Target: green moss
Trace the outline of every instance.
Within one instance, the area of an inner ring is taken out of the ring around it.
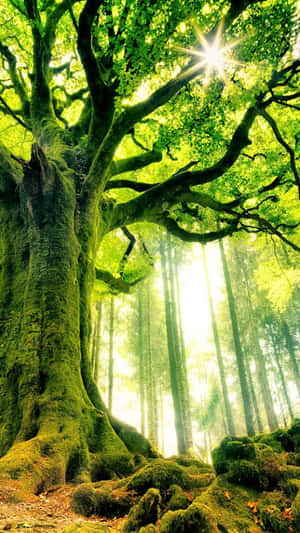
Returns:
[[[189,474],[196,475],[202,474],[214,472],[213,471],[212,465],[206,464],[192,457],[176,456],[170,458],[170,459],[174,461],[181,466],[185,467],[185,469]]]
[[[252,462],[245,460],[241,460],[239,461],[235,461],[230,465],[230,469],[228,473],[228,480],[233,483],[235,483],[239,485],[243,485],[256,488],[260,488],[260,474],[257,466]]]
[[[280,510],[274,505],[270,505],[262,509],[260,513],[260,519],[262,524],[264,528],[271,531],[275,533],[288,533],[292,530],[290,529],[291,525],[291,521],[285,518]]]
[[[294,423],[287,431],[287,436],[292,440],[294,448],[295,453],[300,453],[300,421],[298,418]]]
[[[135,469],[134,461],[132,456],[127,454],[122,453],[118,453],[110,454],[106,453],[102,454],[98,453],[91,456],[91,464],[90,468],[91,476],[91,480],[94,482],[101,480],[111,479],[122,476],[127,476],[131,474]]]
[[[212,455],[214,467],[217,474],[221,474],[229,471],[230,467],[232,461],[245,459],[246,460],[250,460],[255,458],[255,448],[253,443],[249,438],[245,437],[241,438],[234,437],[226,437],[221,443],[219,447],[213,450]]]
[[[292,514],[294,521],[295,529],[299,531],[300,529],[300,490],[299,490],[291,506]]]
[[[182,488],[177,485],[173,485],[170,487],[170,491],[171,497],[169,501],[168,506],[169,510],[174,510],[185,509],[189,506],[190,502],[190,501],[187,495],[183,492]]]
[[[248,501],[256,501],[258,497],[258,493],[255,489],[244,487],[234,485],[227,480],[226,475],[220,475],[209,488],[198,497],[196,501],[203,503],[211,509],[217,521],[219,529],[223,532],[238,533],[255,532],[260,530],[259,528],[255,529],[254,518],[252,509],[248,505]]]
[[[124,532],[127,533],[138,530],[142,526],[149,524],[155,524],[159,518],[160,514],[161,497],[159,492],[160,491],[154,488],[150,488],[146,493],[140,500],[131,510],[125,523],[124,528]]]
[[[183,488],[189,489],[191,485],[191,481],[188,475],[183,468],[177,464],[170,461],[160,459],[156,459],[134,474],[128,484],[128,489],[137,491],[139,494],[144,493],[149,488],[153,487],[164,491],[174,484],[180,485]]]
[[[149,524],[146,526],[141,528],[138,533],[157,533],[157,530],[153,524]]]
[[[136,501],[135,493],[126,491],[127,490],[123,487],[111,490],[108,488],[103,488],[96,491],[96,511],[99,516],[114,517],[121,517],[128,513],[130,509]]]
[[[97,502],[96,493],[94,489],[91,485],[82,485],[77,488],[73,494],[72,498],[71,507],[74,512],[82,515],[88,517],[95,513],[97,508]]]
[[[160,530],[161,533],[218,533],[219,531],[216,521],[210,509],[205,505],[199,502],[193,502],[186,510],[170,511],[165,514],[162,518]]]

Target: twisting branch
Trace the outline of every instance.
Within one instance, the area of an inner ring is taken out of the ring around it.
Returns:
[[[134,235],[130,232],[126,226],[122,226],[121,229],[122,231],[129,241],[129,243],[124,253],[120,263],[120,273],[121,279],[123,276],[125,267],[129,257],[135,245],[136,241]]]
[[[142,120],[154,111],[164,105],[192,80],[203,72],[203,67],[197,66],[193,59],[177,76],[155,91],[145,100],[127,108],[115,119],[109,131],[93,159],[88,176],[83,185],[81,196],[81,201],[83,209],[89,209],[90,205],[97,200],[97,192],[104,189],[109,177],[109,167],[117,147],[123,138],[133,127],[138,122]],[[252,0],[245,0],[237,5],[232,4],[226,15],[222,19],[224,32],[228,28],[237,17],[251,4],[256,2]],[[207,34],[207,38],[211,38],[217,31],[220,24],[216,24],[214,28]],[[243,148],[249,143],[247,142]]]
[[[120,277],[116,277],[109,272],[98,268],[96,270],[96,279],[105,283],[113,294],[122,292],[123,293],[128,294],[133,286],[135,286],[141,279],[136,280],[131,283],[126,282]]]
[[[175,236],[186,242],[198,242],[204,244],[223,238],[227,236],[231,236],[235,232],[239,231],[238,226],[238,220],[233,221],[225,228],[215,231],[203,233],[193,232],[188,231],[179,226],[177,222],[173,219],[166,216],[159,219],[158,223],[165,228],[169,232]]]
[[[0,53],[7,60],[8,66],[9,75],[13,85],[13,87],[21,102],[22,108],[22,115],[27,118],[29,118],[30,106],[28,97],[25,85],[22,78],[19,74],[17,70],[17,60],[16,58],[9,48],[0,41]]]
[[[92,28],[99,8],[103,0],[86,0],[85,6],[80,14],[78,32],[78,50],[86,76],[92,99],[94,108],[96,112],[101,109],[102,99],[103,83],[99,66],[99,63],[96,58],[92,48]]]
[[[299,199],[300,197],[300,179],[296,165],[295,152],[290,146],[283,138],[275,121],[271,115],[264,109],[259,112],[263,117],[270,125],[277,140],[284,148],[288,154],[290,159],[291,168],[295,178],[295,181],[298,187],[299,193]]]
[[[4,113],[9,115],[13,117],[18,123],[26,129],[30,129],[28,125],[20,118],[19,117],[16,112],[12,109],[8,105],[5,101],[1,95],[0,97],[0,101],[2,105],[2,107],[1,108]]]

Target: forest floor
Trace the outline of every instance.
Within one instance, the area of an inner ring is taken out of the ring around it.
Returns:
[[[72,511],[70,505],[73,493],[76,487],[70,484],[66,485],[53,487],[42,493],[37,496],[31,495],[24,501],[17,503],[13,503],[15,488],[13,482],[9,484],[0,486],[0,531],[14,531],[30,533],[42,533],[48,531],[61,531],[67,527],[75,524],[88,528],[94,524],[106,526],[115,530],[122,531],[125,518],[113,519],[99,518],[99,516],[94,515],[88,518],[81,518]]]

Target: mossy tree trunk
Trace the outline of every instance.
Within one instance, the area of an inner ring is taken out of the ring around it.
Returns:
[[[96,303],[96,315],[93,334],[92,351],[91,361],[92,367],[93,376],[96,383],[98,382],[99,374],[100,353],[101,331],[102,316],[103,308],[102,310],[103,305],[102,301]]]
[[[80,313],[85,306],[88,297],[86,273],[81,267],[84,262],[83,249],[76,226],[76,190],[70,172],[63,172],[49,162],[44,151],[34,144],[31,161],[23,168],[23,180],[19,187],[15,185],[20,169],[16,167],[10,169],[15,186],[0,197],[1,237],[0,309],[1,331],[1,345],[0,448],[1,455],[8,453],[0,462],[0,472],[19,478],[29,470],[33,473],[31,482],[35,489],[41,488],[43,483],[51,483],[78,476],[88,476],[97,453],[122,454],[129,455],[125,446],[118,437],[110,424],[100,397],[92,396],[86,384],[92,381],[87,352],[83,354],[87,339],[82,334]],[[45,469],[48,473],[45,481]]]

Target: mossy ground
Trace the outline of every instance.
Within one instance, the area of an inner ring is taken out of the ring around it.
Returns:
[[[300,442],[300,422],[296,421],[288,431],[279,430],[270,434],[264,434],[251,438],[227,437],[213,453],[215,475],[212,468],[192,458],[176,457],[167,460],[160,458],[148,460],[144,466],[128,477],[108,483],[102,482],[79,487],[75,492],[73,498],[73,508],[81,494],[88,493],[87,504],[82,496],[81,505],[86,505],[89,513],[89,505],[102,516],[123,516],[127,504],[129,512],[122,529],[127,532],[148,533],[257,533],[262,531],[278,533],[292,533],[300,530],[300,469],[299,465]],[[118,499],[114,494],[119,494]]]
[[[73,518],[72,523],[68,522],[59,531],[71,532],[102,533],[120,531],[131,533],[258,533],[262,531],[272,533],[295,533],[300,530],[300,468],[298,464],[300,423],[296,422],[291,429],[253,438],[226,438],[213,453],[217,477],[210,465],[205,465],[195,459],[174,457],[170,459],[154,458],[140,461],[132,455],[133,474],[114,473],[111,479],[68,486],[68,512]],[[25,504],[20,503],[21,495],[11,491],[6,498],[6,503],[16,509]],[[1,502],[5,496],[5,488],[0,493]],[[52,488],[59,494],[59,488]],[[44,492],[42,498],[49,498]],[[58,505],[57,512],[62,512]],[[14,488],[17,481],[13,479]]]

